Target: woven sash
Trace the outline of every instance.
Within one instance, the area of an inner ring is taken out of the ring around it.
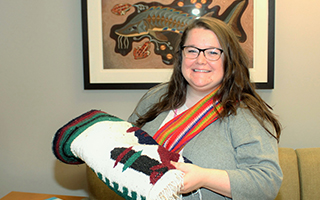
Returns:
[[[213,98],[219,88],[219,87],[213,91],[202,99],[192,107],[179,115],[175,117],[159,129],[153,137],[159,144],[163,146],[170,151],[179,153],[187,143],[192,139],[200,132],[209,125],[219,118],[218,112],[219,114],[223,109],[218,100],[214,102]]]

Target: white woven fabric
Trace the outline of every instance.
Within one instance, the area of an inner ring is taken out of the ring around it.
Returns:
[[[147,175],[123,163],[119,162],[115,165],[115,160],[111,158],[111,152],[116,148],[132,148],[132,151],[141,153],[141,156],[146,156],[161,163],[161,159],[158,152],[159,145],[151,145],[139,144],[138,139],[134,134],[134,132],[127,133],[127,130],[133,126],[129,123],[124,121],[103,121],[94,124],[81,133],[79,136],[74,139],[71,145],[71,150],[74,155],[84,161],[98,176],[101,180],[123,197],[144,200],[151,200],[180,199],[179,191],[183,184],[183,172],[173,169],[168,171],[153,185],[150,181],[150,176]],[[180,155],[179,162],[183,162],[183,159]]]

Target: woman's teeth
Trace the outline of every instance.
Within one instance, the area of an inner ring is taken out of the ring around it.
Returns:
[[[211,72],[208,70],[203,70],[197,69],[193,69],[194,72]]]

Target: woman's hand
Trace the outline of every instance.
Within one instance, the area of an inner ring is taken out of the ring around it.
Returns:
[[[231,192],[229,176],[225,170],[209,169],[200,167],[196,165],[187,163],[180,163],[171,161],[171,164],[175,166],[175,168],[183,172],[184,172],[184,187],[179,191],[182,193],[188,193],[196,190],[202,187],[231,198]]]
[[[171,164],[175,166],[176,168],[177,169],[183,172],[184,172],[184,187],[179,191],[182,193],[188,193],[203,187],[203,182],[205,174],[205,169],[193,164],[185,163],[180,163],[171,161]]]

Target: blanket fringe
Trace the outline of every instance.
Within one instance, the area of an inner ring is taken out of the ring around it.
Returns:
[[[184,174],[182,171],[174,169],[175,170],[170,170],[164,174],[152,188],[149,193],[147,200],[182,200],[182,195],[180,194],[180,190],[183,186],[183,178]]]

